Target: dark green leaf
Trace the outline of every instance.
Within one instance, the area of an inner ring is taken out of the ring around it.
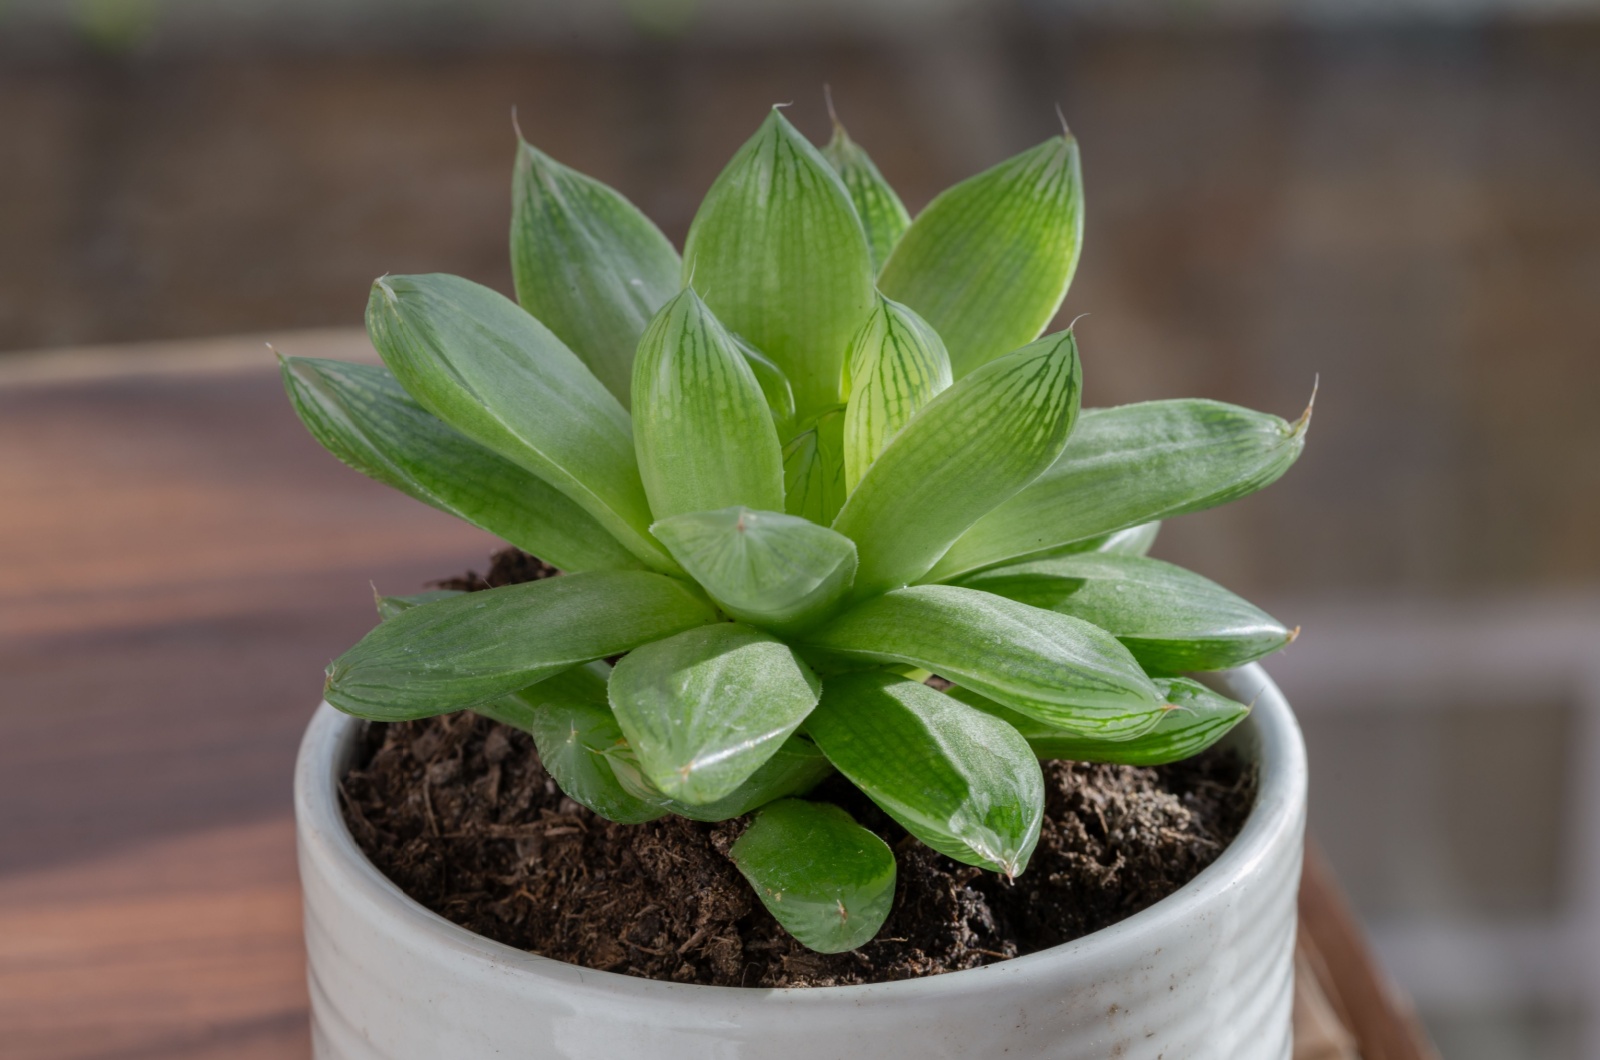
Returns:
[[[973,571],[1137,525],[1217,506],[1259,490],[1281,476],[1301,453],[1310,412],[1291,425],[1278,417],[1212,401],[1186,398],[1085,411],[1059,459],[1033,483],[983,518],[956,542],[924,580],[947,581]]]
[[[636,568],[641,564],[588,513],[537,476],[481,446],[420,407],[384,367],[302,358],[279,358],[285,385],[297,413],[312,435],[344,463],[423,502],[465,520],[567,570]]]
[[[884,293],[921,313],[945,340],[956,379],[1039,336],[1060,307],[1076,267],[1082,240],[1082,182],[1077,143],[1069,136],[1049,140],[941,193],[913,222],[882,269],[878,285]]]
[[[812,950],[824,953],[844,952],[859,947],[876,935],[890,911],[895,893],[896,865],[893,853],[881,838],[856,823],[844,810],[830,804],[784,798],[766,806],[728,852],[768,910],[790,934]]]
[[[848,361],[844,447],[845,476],[848,489],[853,490],[884,447],[930,399],[951,385],[950,365],[942,342],[932,328],[909,308],[879,296],[878,305],[852,343]]]
[[[537,320],[496,292],[456,276],[436,275],[407,277],[389,276],[375,282],[366,316],[371,339],[402,385],[425,408],[481,444],[538,475],[585,510],[632,553],[654,569],[676,574],[676,566],[646,531],[652,519],[637,468],[629,415],[574,354]]]
[[[1076,344],[1070,331],[1046,338],[991,362],[936,396],[898,433],[872,464],[834,522],[834,528],[857,542],[860,557],[855,592],[858,597],[907,584],[922,577],[966,530],[1049,468],[1063,450],[1077,414],[1081,380]]]
[[[897,194],[884,178],[867,153],[849,137],[844,127],[835,116],[831,141],[823,148],[823,154],[841,178],[866,232],[874,271],[881,269],[894,247],[910,224],[910,216]]]
[[[386,620],[414,607],[461,595],[460,590],[432,590],[417,594],[405,596],[386,596],[375,593],[375,604],[380,620]]]
[[[645,775],[657,789],[675,800],[701,805],[725,798],[754,773],[796,729],[815,704],[820,684],[807,666],[781,641],[749,626],[720,622],[686,631],[637,648],[617,663],[608,687],[611,707]]]
[[[642,337],[634,367],[634,435],[640,473],[656,518],[739,505],[771,510],[782,506],[784,485],[781,447],[763,392],[739,348],[695,292],[687,288],[663,308]]]
[[[823,526],[831,524],[848,497],[844,468],[844,429],[846,410],[842,407],[829,410],[811,421],[784,447],[785,511]]]
[[[865,602],[800,638],[798,643],[828,653],[818,658],[902,664],[919,667],[977,691],[1059,728],[1107,739],[1130,738],[1156,725],[1164,700],[1124,646],[1108,633],[1084,621],[1018,603],[980,591],[952,586],[920,586],[891,592]]]
[[[675,249],[654,224],[614,189],[559,163],[520,138],[513,187],[511,262],[518,300],[588,366],[625,407],[629,406],[634,351],[649,319],[679,289],[680,259]]]
[[[840,403],[840,384],[846,347],[872,307],[873,275],[865,233],[843,183],[822,156],[775,108],[755,135],[736,154],[708,192],[690,228],[684,255],[685,278],[702,294],[723,324],[752,342],[781,368],[792,386],[799,416],[809,417]]]
[[[1026,740],[1038,758],[1144,766],[1160,765],[1194,756],[1217,742],[1249,713],[1249,707],[1214,692],[1187,678],[1156,679],[1169,705],[1153,730],[1129,740],[1113,741],[1089,738],[1058,730],[959,686],[949,690],[950,695],[1012,725]]]
[[[1024,870],[1040,834],[1044,802],[1043,779],[1035,755],[1013,727],[920,683],[880,671],[865,671],[828,678],[821,701],[805,727],[836,768],[920,841],[956,860],[1016,876]]]
[[[495,699],[582,663],[629,651],[640,645],[715,620],[714,609],[685,582],[642,571],[593,571],[470,593],[414,607],[386,620],[328,667],[325,695],[329,702],[346,713],[381,721],[407,720],[439,714]]]
[[[1100,553],[1084,553],[993,568],[965,578],[960,584],[1086,620],[1114,634],[1147,670],[1167,673],[1229,669],[1260,658],[1285,646],[1295,634],[1269,615],[1210,580],[1174,565],[1143,557]]]
[[[656,523],[651,530],[689,574],[733,617],[763,627],[787,632],[803,628],[828,616],[851,587],[857,562],[855,544],[842,535],[797,516],[730,507],[719,511],[687,513]]]

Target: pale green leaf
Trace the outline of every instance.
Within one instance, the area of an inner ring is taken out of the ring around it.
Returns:
[[[787,931],[808,948],[821,953],[845,952],[860,947],[875,936],[889,914],[894,899],[897,870],[893,853],[881,838],[856,823],[847,812],[831,804],[784,799],[765,806],[728,852],[766,908]]]
[[[784,480],[781,446],[762,389],[735,342],[693,290],[685,289],[662,308],[641,339],[634,367],[634,438],[640,472],[652,511],[658,519],[683,513],[743,505],[760,509],[782,508]]]
[[[694,804],[672,799],[661,793],[643,773],[635,752],[625,739],[606,750],[605,756],[619,782],[630,794],[660,806],[668,812],[693,820],[712,823],[742,816],[777,799],[805,794],[835,771],[827,759],[807,737],[791,736],[745,782],[724,798],[706,804]]]
[[[781,368],[792,386],[799,416],[807,418],[840,403],[840,382],[847,345],[871,309],[874,277],[864,230],[841,180],[821,155],[775,108],[754,136],[742,146],[709,190],[690,228],[684,254],[684,279],[698,289],[724,325],[749,340]]]
[[[676,800],[702,805],[726,797],[756,771],[796,729],[816,703],[819,683],[808,667],[780,639],[743,624],[721,623],[692,629],[639,647],[618,662],[610,680],[609,697],[612,709],[646,776],[657,789]]]
[[[1077,142],[1069,136],[1060,135],[944,191],[916,217],[881,270],[879,288],[922,314],[944,338],[956,379],[1039,336],[1061,305],[1079,258],[1083,224],[1082,181]]]
[[[881,269],[894,247],[910,224],[909,214],[897,194],[884,178],[866,151],[851,139],[842,125],[835,116],[832,137],[822,153],[840,176],[866,232],[874,271]]]
[[[1295,634],[1273,617],[1212,581],[1177,566],[1151,558],[1092,552],[1002,566],[965,577],[959,584],[1086,620],[1117,636],[1146,670],[1168,673],[1230,669],[1266,656],[1289,643]]]
[[[841,407],[828,410],[810,422],[783,448],[785,483],[785,511],[824,526],[832,523],[848,497],[844,468],[844,429],[846,410]]]
[[[715,620],[714,608],[683,581],[643,571],[593,571],[470,593],[410,608],[386,620],[328,667],[325,695],[329,703],[350,714],[382,721],[408,720],[443,713],[495,699],[580,664],[631,650],[638,646]]]
[[[1073,333],[1064,331],[992,361],[934,397],[891,441],[870,467],[832,525],[857,543],[860,558],[855,592],[858,597],[903,585],[921,578],[968,528],[1031,482],[1059,457],[1076,417],[1082,381]]]
[[[371,339],[398,380],[421,405],[469,437],[539,476],[586,511],[633,554],[654,569],[676,574],[676,566],[647,532],[651,517],[636,463],[629,416],[615,398],[558,338],[520,307],[488,288],[452,275],[388,276],[375,282],[366,315]]]
[[[625,408],[629,406],[633,356],[639,338],[654,313],[679,289],[680,259],[674,247],[652,222],[617,191],[556,161],[520,138],[513,184],[511,261],[518,301],[583,361]]]
[[[685,514],[654,524],[652,532],[691,576],[729,615],[764,628],[787,632],[800,629],[828,616],[852,585],[856,564],[856,545],[842,535],[797,516],[737,508]]]
[[[829,678],[821,700],[805,728],[835,767],[881,808],[925,844],[955,860],[1016,876],[1024,870],[1040,835],[1044,804],[1043,778],[1036,756],[1013,727],[923,684],[880,671],[865,671]]]
[[[844,428],[844,463],[847,488],[853,491],[870,465],[888,443],[930,399],[951,385],[951,371],[944,345],[932,328],[908,307],[879,296],[877,307],[851,344],[846,381],[847,407]]]
[[[429,505],[456,516],[566,570],[637,568],[641,564],[590,515],[539,477],[474,442],[420,407],[384,367],[304,358],[280,358],[284,382],[297,414],[313,436],[344,463]]]
[[[921,668],[981,693],[1058,728],[1108,739],[1132,738],[1157,724],[1164,700],[1132,656],[1113,636],[1089,623],[976,590],[952,586],[922,586],[894,591],[864,602],[796,640],[806,648],[823,650],[819,665],[833,660],[902,664]]]
[[[1059,459],[1036,481],[983,518],[956,542],[924,580],[945,581],[989,566],[1050,551],[1066,545],[1141,524],[1213,507],[1243,497],[1272,483],[1292,465],[1303,448],[1309,413],[1293,424],[1271,415],[1208,400],[1182,399],[1085,411]]]
[[[1188,758],[1215,744],[1249,713],[1249,707],[1212,691],[1188,678],[1161,678],[1155,680],[1168,704],[1158,724],[1150,731],[1133,739],[1116,741],[1092,738],[1056,729],[966,689],[954,686],[947,694],[1007,722],[1021,734],[1038,758],[1144,766],[1159,765]]]

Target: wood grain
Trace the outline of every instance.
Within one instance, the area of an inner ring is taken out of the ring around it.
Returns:
[[[0,1054],[11,1060],[288,1060],[310,1054],[290,803],[291,768],[298,738],[318,697],[321,666],[372,625],[371,581],[387,591],[415,591],[427,580],[481,565],[495,543],[485,535],[354,475],[325,454],[299,429],[268,366],[252,367],[238,342],[147,350],[119,364],[81,355],[63,357],[54,376],[46,358],[0,381],[0,740]],[[1303,976],[1298,1060],[1345,1060],[1337,1027],[1349,1026],[1366,1060],[1430,1058],[1379,978],[1321,862],[1311,861],[1302,898],[1302,962],[1324,985],[1313,997]],[[283,336],[280,347],[361,354],[360,336]]]

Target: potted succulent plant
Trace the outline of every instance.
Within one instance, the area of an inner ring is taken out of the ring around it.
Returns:
[[[302,748],[297,795],[316,1044],[320,1057],[619,1056],[1284,1056],[1305,770],[1293,717],[1254,662],[1295,634],[1212,581],[1145,556],[1159,519],[1214,506],[1270,484],[1298,457],[1307,424],[1205,400],[1164,401],[1080,412],[1079,346],[1072,329],[1040,337],[1067,292],[1082,241],[1082,192],[1077,143],[1060,135],[942,193],[913,221],[866,155],[841,131],[819,152],[775,108],[709,190],[680,253],[616,191],[519,144],[511,241],[517,302],[457,276],[387,276],[374,283],[366,321],[386,367],[284,358],[283,375],[295,408],[315,437],[350,466],[497,535],[567,573],[521,585],[380,599],[381,624],[327,668],[325,699]],[[1026,873],[1045,811],[1040,758],[1144,764],[1181,760],[1227,737],[1258,771],[1256,807],[1230,849],[1177,894],[1111,928],[1036,955],[924,980],[808,990],[743,990],[647,981],[552,961],[477,937],[416,905],[363,858],[341,820],[337,795],[362,725],[470,710],[531,733],[544,767],[568,797],[609,821],[745,819],[728,855],[781,927],[817,952],[851,951],[877,934],[895,898],[896,855],[839,805],[807,797],[823,778],[840,775],[911,836],[956,862],[1014,878]],[[1206,684],[1181,674],[1224,671]]]

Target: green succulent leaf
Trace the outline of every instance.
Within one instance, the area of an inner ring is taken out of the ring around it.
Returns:
[[[1079,257],[1083,225],[1081,172],[1077,142],[1069,136],[1058,136],[944,191],[916,217],[883,267],[878,285],[885,294],[914,308],[934,326],[947,345],[954,374],[958,380],[994,358],[1038,337],[1063,302]]]
[[[952,384],[950,366],[944,346],[934,329],[907,307],[879,296],[877,307],[853,341],[847,362],[846,393],[847,403],[844,430],[844,465],[847,488],[854,491],[867,469],[887,444],[929,400]]]
[[[514,303],[489,289],[456,276],[385,276],[374,284],[367,312],[368,334],[399,382],[425,408],[471,438],[539,476],[586,511],[628,550],[653,569],[676,573],[675,565],[646,531],[652,519],[637,468],[629,416],[616,399],[554,334]]]
[[[1044,805],[1043,777],[1036,758],[1021,735],[1009,725],[925,685],[881,671],[863,671],[831,678],[805,728],[834,766],[872,800],[922,842],[956,860],[1016,876],[1024,870],[1039,837]]]
[[[634,367],[634,440],[646,495],[657,518],[740,505],[763,509],[782,508],[784,493],[783,455],[765,395],[739,347],[692,289],[685,289],[662,308],[641,339]]]
[[[783,798],[764,807],[728,853],[769,912],[793,936],[813,951],[827,953],[848,952],[874,938],[889,914],[894,897],[897,871],[893,853],[883,840],[854,821],[846,811],[830,804]]]
[[[850,138],[843,125],[834,117],[832,138],[821,152],[840,176],[866,232],[874,273],[883,267],[894,247],[911,223],[909,214],[898,196],[866,152]]]
[[[822,156],[775,108],[754,136],[741,147],[708,192],[689,230],[684,255],[684,280],[700,291],[724,325],[748,339],[780,367],[792,386],[799,415],[806,418],[840,403],[840,382],[847,345],[872,307],[873,273],[865,232],[841,180]]]
[[[793,428],[795,415],[795,403],[792,389],[787,378],[777,364],[741,336],[730,332],[731,337],[746,361],[757,381],[767,402],[772,419],[781,439],[789,437]]]
[[[625,408],[629,405],[634,351],[649,319],[679,289],[680,259],[674,247],[652,222],[613,188],[563,165],[519,138],[513,185],[513,213],[510,236],[512,269],[518,301],[576,354]]]
[[[1143,766],[1152,766],[1183,760],[1211,747],[1249,713],[1250,707],[1219,694],[1188,678],[1155,679],[1168,703],[1158,724],[1147,733],[1129,740],[1113,741],[1091,738],[1059,730],[966,689],[953,687],[948,694],[1011,725],[1024,737],[1035,755],[1040,758]]]
[[[593,571],[470,593],[413,607],[387,619],[328,667],[325,695],[329,703],[350,714],[381,721],[409,720],[439,714],[493,700],[585,662],[625,652],[644,644],[715,620],[715,610],[685,582],[644,571]]]
[[[1065,546],[1063,554],[1090,552],[1132,556],[1146,556],[1158,537],[1161,525],[1160,521],[1153,521],[1099,536]]]
[[[607,820],[628,824],[643,823],[665,815],[665,807],[630,794],[617,779],[604,753],[622,739],[621,730],[606,701],[609,667],[602,662],[593,662],[553,676],[507,698],[480,705],[473,709],[498,721],[525,729],[533,736],[542,764],[565,794]]]
[[[834,772],[832,765],[810,739],[793,735],[743,783],[725,798],[703,804],[695,804],[672,799],[660,792],[645,775],[631,746],[624,740],[606,750],[605,756],[618,780],[629,793],[658,805],[673,814],[697,821],[714,823],[742,816],[775,800],[805,794]]]
[[[1030,483],[1057,460],[1076,419],[1081,389],[1080,365],[1071,331],[1045,338],[995,360],[938,394],[899,431],[869,468],[832,525],[857,543],[860,556],[855,590],[858,597],[901,586],[921,578],[967,529]]]
[[[535,475],[474,442],[419,406],[384,367],[292,357],[279,359],[284,381],[294,409],[311,434],[346,465],[542,557],[565,570],[637,568],[641,564],[587,512]]]
[[[687,513],[656,523],[651,530],[678,562],[730,616],[763,628],[786,632],[802,629],[830,615],[852,586],[856,565],[856,547],[850,539],[798,516],[734,507],[715,511]]]
[[[1259,659],[1287,645],[1296,635],[1273,617],[1212,581],[1177,566],[1149,558],[1096,552],[1071,555],[992,568],[961,580],[962,585],[1086,620],[1117,636],[1146,670],[1168,673],[1229,669]]]
[[[1141,524],[1209,508],[1243,497],[1272,483],[1294,463],[1303,448],[1310,410],[1293,424],[1271,415],[1208,400],[1182,399],[1085,411],[1059,459],[1037,480],[979,521],[958,540],[923,580],[948,581],[975,570],[1050,551],[1066,545]]]
[[[375,604],[380,620],[386,620],[414,607],[429,603],[462,595],[461,591],[442,589],[426,591],[418,594],[402,596],[386,596],[375,593]]]
[[[779,748],[816,704],[819,687],[817,679],[785,643],[764,632],[742,624],[720,623],[692,629],[640,647],[618,662],[610,679],[609,696],[612,709],[645,775],[657,789],[675,800],[702,805],[728,796]]]
[[[832,523],[848,497],[844,467],[844,433],[846,410],[837,406],[808,421],[804,428],[783,448],[785,484],[785,511],[823,526]]]
[[[1133,738],[1157,724],[1165,700],[1128,651],[1112,635],[1087,622],[972,589],[953,586],[918,586],[891,592],[865,602],[799,638],[801,646],[820,651],[819,666],[838,661],[900,664],[920,668],[972,689],[1060,729],[1107,739]]]

